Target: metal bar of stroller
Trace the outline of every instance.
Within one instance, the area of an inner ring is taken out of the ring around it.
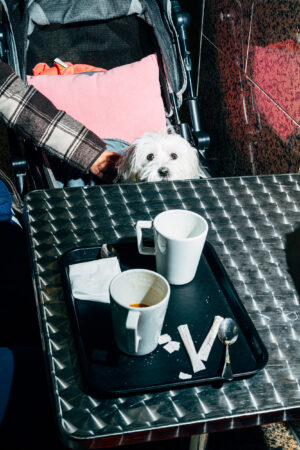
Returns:
[[[190,24],[190,17],[189,13],[182,11],[180,4],[177,0],[171,0],[172,12],[174,20],[174,24],[178,33],[178,36],[187,78],[187,84],[188,96],[186,100],[188,104],[190,116],[192,124],[192,133],[197,147],[202,156],[205,157],[205,152],[208,148],[210,143],[210,137],[202,128],[200,118],[200,114],[197,96],[195,94],[192,77],[192,62],[190,53],[187,46],[187,29]]]
[[[11,152],[11,162],[14,181],[17,187],[19,195],[23,195],[24,187],[24,183],[28,167],[27,161],[22,153],[20,142],[15,134],[9,129],[7,131],[8,141],[10,146]],[[9,52],[7,38],[7,33],[5,21],[2,16],[0,26],[0,59],[7,63],[9,58]]]

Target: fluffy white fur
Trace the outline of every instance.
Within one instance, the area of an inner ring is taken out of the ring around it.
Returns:
[[[184,138],[174,132],[167,130],[161,133],[153,132],[148,132],[134,141],[128,148],[121,159],[118,164],[118,181],[125,182],[141,182],[146,181],[150,182],[198,178],[201,174],[201,169],[199,165],[199,160],[196,149],[191,146]]]

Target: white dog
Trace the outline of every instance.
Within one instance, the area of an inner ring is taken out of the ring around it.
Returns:
[[[199,164],[199,160],[197,150],[190,145],[183,137],[168,129],[162,133],[154,132],[148,132],[138,138],[129,146],[120,160],[117,167],[118,173],[117,181],[126,182],[141,182],[146,181],[150,182],[174,180],[182,180],[202,177],[203,173]]]

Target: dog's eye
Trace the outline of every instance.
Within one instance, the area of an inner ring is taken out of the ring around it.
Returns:
[[[154,159],[154,155],[155,154],[151,153],[147,155],[147,159],[148,161],[152,161]]]
[[[172,160],[176,160],[178,156],[177,155],[176,153],[171,153],[170,156]]]

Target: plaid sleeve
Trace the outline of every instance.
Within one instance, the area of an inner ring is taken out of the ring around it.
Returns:
[[[105,149],[106,144],[92,132],[63,111],[57,110],[53,104],[43,95],[36,90],[33,86],[26,86],[23,82],[13,71],[9,66],[0,60],[0,116],[7,126],[13,129],[25,138],[30,138],[34,143],[37,146],[65,161],[71,165],[82,171],[87,171]]]

